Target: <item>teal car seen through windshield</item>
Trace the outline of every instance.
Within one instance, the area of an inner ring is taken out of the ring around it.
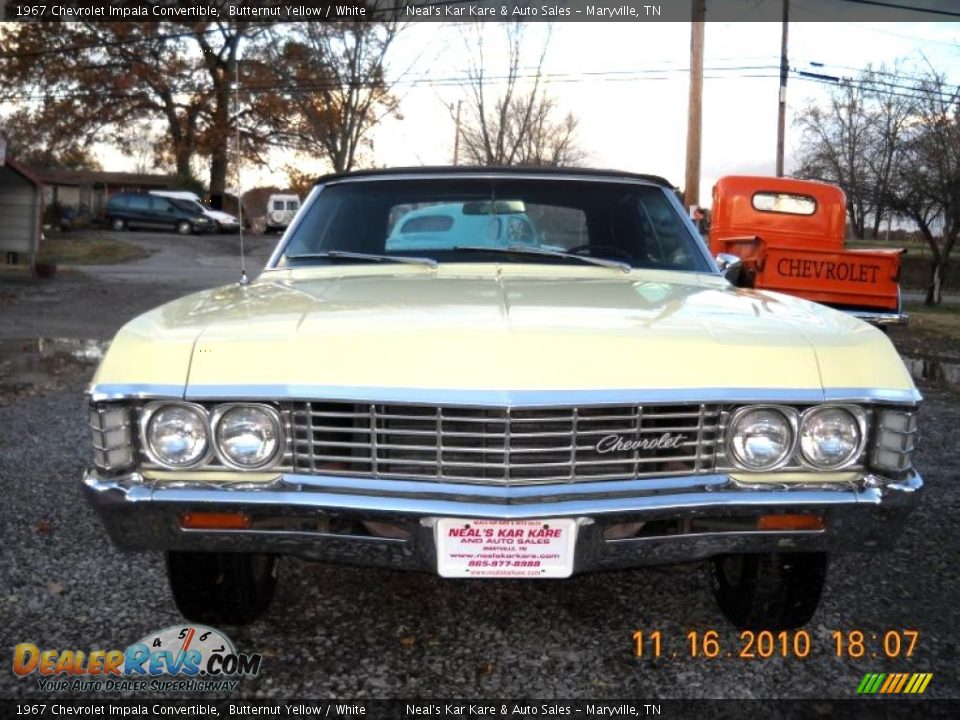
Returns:
[[[541,235],[523,209],[523,202],[505,201],[488,202],[475,202],[437,204],[408,211],[397,219],[386,241],[386,251],[446,249],[457,247],[486,247],[539,246],[542,241]]]

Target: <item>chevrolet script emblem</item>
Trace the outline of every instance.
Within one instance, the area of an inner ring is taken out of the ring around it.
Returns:
[[[652,450],[677,448],[687,437],[682,434],[673,434],[666,432],[660,436],[640,439],[626,439],[618,434],[612,434],[604,437],[596,444],[596,451],[600,453],[621,452],[640,450]]]

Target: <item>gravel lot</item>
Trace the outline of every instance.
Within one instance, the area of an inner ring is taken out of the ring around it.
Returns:
[[[241,651],[264,654],[262,673],[240,685],[242,696],[330,698],[463,697],[659,698],[678,697],[849,697],[867,672],[934,672],[926,698],[960,697],[956,667],[960,617],[958,498],[955,429],[960,426],[960,393],[946,385],[926,382],[921,447],[916,459],[929,485],[925,501],[892,554],[836,556],[821,607],[810,626],[814,649],[809,659],[689,659],[684,638],[686,631],[718,629],[725,650],[739,647],[739,636],[727,626],[709,594],[705,564],[586,575],[559,583],[445,581],[431,575],[284,562],[276,601],[267,618],[249,628],[225,628]],[[68,354],[35,360],[28,338],[56,336],[107,339],[125,319],[183,292],[235,278],[230,238],[181,238],[136,234],[133,241],[159,246],[148,267],[118,267],[95,270],[95,284],[77,273],[43,285],[0,280],[0,363],[5,362],[0,403],[0,477],[10,488],[0,510],[6,541],[0,548],[0,631],[6,653],[18,642],[32,641],[44,648],[120,648],[154,630],[181,622],[167,591],[160,554],[123,555],[112,548],[96,516],[81,499],[78,482],[89,453],[82,389],[93,366]],[[920,630],[913,658],[841,660],[833,656],[831,631],[860,629],[868,634],[907,628]],[[633,657],[632,632],[661,630],[669,657],[653,660]],[[43,696],[34,683],[0,671],[0,697]],[[203,269],[172,283],[170,271],[189,261]],[[254,240],[259,265],[275,239]],[[196,244],[170,250],[174,241]]]

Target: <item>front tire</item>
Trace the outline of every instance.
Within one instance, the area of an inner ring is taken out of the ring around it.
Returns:
[[[125,221],[121,218],[114,218],[111,222],[111,226],[114,231],[122,231],[126,229],[127,225]]]
[[[167,552],[166,557],[168,578],[175,604],[186,619],[196,622],[210,624],[243,625],[254,621],[264,614],[272,601],[276,585],[277,557],[270,555],[243,553]]]
[[[807,624],[816,610],[821,596],[828,563],[826,553],[760,553],[715,556],[712,561],[711,584],[714,595],[723,615],[740,630],[768,630],[775,631],[795,629]]]
[[[190,235],[193,231],[193,227],[189,221],[184,220],[177,223],[176,228],[177,232],[182,235]]]

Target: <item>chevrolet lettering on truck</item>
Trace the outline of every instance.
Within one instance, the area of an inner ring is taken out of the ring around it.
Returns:
[[[188,295],[134,319],[119,331],[88,389],[94,460],[82,479],[85,494],[120,549],[165,551],[172,596],[184,616],[199,623],[250,623],[268,610],[282,557],[430,572],[466,584],[496,577],[558,583],[575,573],[693,561],[709,562],[712,590],[724,615],[740,629],[787,629],[805,625],[817,609],[831,553],[888,549],[922,493],[923,481],[911,462],[921,398],[893,346],[883,332],[848,313],[785,294],[730,283],[738,264],[726,256],[715,261],[667,182],[655,176],[585,169],[416,168],[331,175],[319,180],[256,280]]]

